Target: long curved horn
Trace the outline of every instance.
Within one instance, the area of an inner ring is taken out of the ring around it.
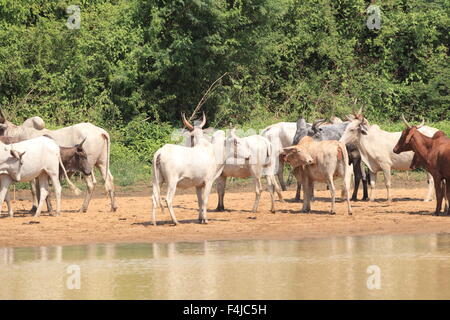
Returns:
[[[403,121],[407,127],[407,128],[411,128],[412,127],[405,118],[403,114],[401,116]]]
[[[321,123],[325,122],[325,119],[319,119],[315,121],[312,126],[313,131],[316,132],[317,128]]]
[[[206,123],[206,116],[204,111],[203,110],[202,122],[199,126],[200,128],[204,128],[203,127]]]
[[[0,107],[0,123],[4,123],[6,120],[6,118],[4,114],[2,109]]]
[[[185,113],[182,113],[182,118],[184,125],[190,130],[188,131],[193,131],[194,129],[194,127],[186,120]]]
[[[424,126],[425,122],[424,118],[421,123],[421,125],[420,123],[417,127],[416,125],[417,129],[418,129]]]

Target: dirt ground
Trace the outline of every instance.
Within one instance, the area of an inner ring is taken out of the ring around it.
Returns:
[[[109,212],[109,200],[100,190],[92,200],[88,213],[77,212],[83,202],[81,197],[76,198],[66,195],[63,199],[61,216],[55,217],[44,213],[37,218],[28,213],[31,203],[28,191],[19,191],[14,202],[15,216],[11,219],[6,214],[6,205],[0,221],[0,247],[67,245],[98,243],[196,241],[209,240],[252,239],[296,239],[354,235],[383,234],[437,233],[450,232],[450,216],[431,216],[436,202],[422,202],[427,187],[422,183],[416,188],[409,186],[404,188],[398,187],[393,190],[394,201],[389,205],[385,200],[385,190],[378,186],[377,195],[378,199],[374,202],[352,202],[354,216],[348,216],[345,202],[338,200],[336,208],[337,215],[329,215],[329,192],[322,185],[316,193],[316,201],[312,203],[313,212],[309,214],[300,213],[301,204],[293,201],[295,193],[294,186],[284,193],[285,203],[276,201],[276,214],[270,213],[270,198],[267,192],[262,193],[259,211],[256,215],[250,212],[254,199],[251,185],[232,188],[225,197],[226,212],[214,212],[217,202],[217,196],[214,191],[210,196],[208,217],[209,225],[200,225],[197,221],[198,214],[196,194],[181,192],[174,197],[175,213],[180,223],[177,227],[173,226],[167,209],[163,216],[159,210],[157,214],[158,226],[154,227],[150,224],[151,200],[149,187],[143,187],[138,191],[125,191],[117,192],[119,209],[114,213]]]

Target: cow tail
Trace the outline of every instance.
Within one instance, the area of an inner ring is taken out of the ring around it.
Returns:
[[[64,175],[64,177],[69,185],[70,188],[77,196],[81,194],[81,193],[80,189],[75,186],[71,181],[68,176],[65,168],[62,161],[60,154],[58,154],[59,162],[59,166],[62,171]]]
[[[344,179],[347,179],[347,175],[351,175],[352,173],[348,159],[349,159],[348,152],[348,151],[345,145],[341,143],[339,143],[338,150],[338,159],[341,160],[344,165]],[[351,177],[348,182],[349,182],[348,188],[347,192],[350,193],[350,183]],[[339,149],[342,154],[342,159],[339,159]]]
[[[110,139],[109,135],[105,132],[101,134],[106,141],[107,152],[106,167],[106,178],[105,182],[109,181],[111,185],[112,189],[113,187],[113,181],[111,181],[111,175],[109,170],[110,166]]]
[[[160,183],[162,182],[161,178],[160,165],[160,153],[158,152],[154,154],[153,163],[153,176],[152,180],[153,198],[154,203],[157,207],[162,206],[162,202],[160,188]]]
[[[263,167],[269,167],[272,163],[272,155],[273,151],[272,149],[272,145],[271,143],[266,141],[266,160],[264,164],[263,163]]]

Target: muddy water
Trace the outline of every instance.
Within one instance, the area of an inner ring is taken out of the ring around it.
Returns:
[[[0,299],[367,299],[392,298],[450,299],[450,234],[433,235],[345,237],[314,240],[288,241],[218,241],[195,243],[111,244],[104,244],[81,246],[21,248],[0,248]]]

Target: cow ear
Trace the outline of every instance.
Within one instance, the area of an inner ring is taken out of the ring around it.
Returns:
[[[414,129],[410,129],[408,134],[405,140],[404,144],[409,144],[413,136],[415,130]]]
[[[297,148],[295,146],[291,146],[289,147],[283,148],[283,151],[286,152],[290,152],[290,151],[294,152],[298,152]]]
[[[10,151],[10,155],[15,158],[19,160],[21,159],[19,158],[21,158],[19,153],[15,150],[11,149]]]
[[[364,124],[360,124],[360,130],[361,134],[366,135],[367,135],[367,128]]]

